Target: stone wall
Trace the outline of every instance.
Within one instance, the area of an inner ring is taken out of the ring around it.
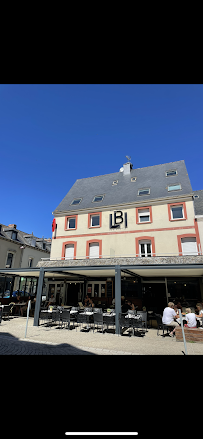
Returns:
[[[177,264],[181,265],[188,264],[203,264],[203,256],[195,255],[193,256],[176,256],[154,257],[121,257],[119,258],[115,257],[110,258],[80,259],[70,260],[72,259],[66,260],[59,260],[39,261],[36,267],[65,267],[70,266],[68,267],[74,266],[72,267],[81,266],[99,266],[132,265],[140,265],[144,266],[151,265],[164,265]]]

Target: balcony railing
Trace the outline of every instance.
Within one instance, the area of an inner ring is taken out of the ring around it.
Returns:
[[[195,253],[193,252],[188,252],[187,254],[171,253],[153,253],[147,256],[142,255],[133,253],[134,254],[127,254],[103,255],[99,255],[99,257],[89,257],[85,255],[86,256],[78,256],[71,258],[63,257],[59,257],[41,258],[42,261],[56,261],[67,260],[71,260],[100,259],[104,259],[125,258],[136,258],[134,257],[143,258],[165,257],[164,258],[170,257],[191,256],[202,256],[203,252],[198,251],[200,252]]]

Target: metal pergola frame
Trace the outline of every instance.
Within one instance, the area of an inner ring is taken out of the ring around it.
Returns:
[[[114,271],[109,276],[115,276],[115,309],[116,315],[115,320],[116,330],[116,334],[119,334],[120,330],[119,325],[119,314],[121,311],[121,273],[128,277],[141,277],[145,275],[147,277],[146,271],[159,270],[163,271],[162,276],[169,277],[168,270],[171,272],[171,276],[173,276],[172,271],[175,270],[177,276],[181,269],[181,277],[182,275],[182,270],[186,272],[187,277],[191,276],[189,270],[195,271],[194,277],[203,277],[203,264],[160,264],[156,265],[150,264],[152,265],[112,265],[90,266],[68,266],[46,267],[26,268],[0,269],[0,274],[15,276],[25,276],[29,273],[32,277],[38,277],[38,283],[33,326],[39,326],[39,317],[43,284],[45,273],[50,273],[50,278],[52,273],[70,276],[77,276],[81,280],[88,280],[89,276],[85,275],[90,271],[97,273],[97,277],[105,271]],[[141,274],[136,272],[139,272],[141,269]]]

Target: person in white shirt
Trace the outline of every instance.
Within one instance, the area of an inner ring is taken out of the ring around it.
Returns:
[[[174,327],[174,329],[170,332],[169,336],[175,335],[175,328],[180,325],[173,319],[175,319],[179,318],[179,314],[176,314],[175,310],[174,309],[174,304],[173,302],[169,302],[167,307],[164,309],[163,314],[162,320],[163,324]]]
[[[190,308],[186,308],[186,313],[187,313],[185,317],[186,321],[187,319],[187,324],[184,325],[184,327],[195,328],[196,326],[196,318],[195,313],[191,313],[191,309]]]
[[[203,309],[201,308],[203,308],[201,303],[197,303],[196,307],[197,311],[198,313],[199,311],[199,314],[195,314],[197,321],[197,327],[202,326],[202,325]]]

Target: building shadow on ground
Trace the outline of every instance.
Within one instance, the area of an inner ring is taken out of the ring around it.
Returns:
[[[7,332],[0,332],[0,355],[97,355],[93,353],[79,348],[74,346],[67,343],[55,344],[31,341],[29,340],[21,340],[13,335]]]

